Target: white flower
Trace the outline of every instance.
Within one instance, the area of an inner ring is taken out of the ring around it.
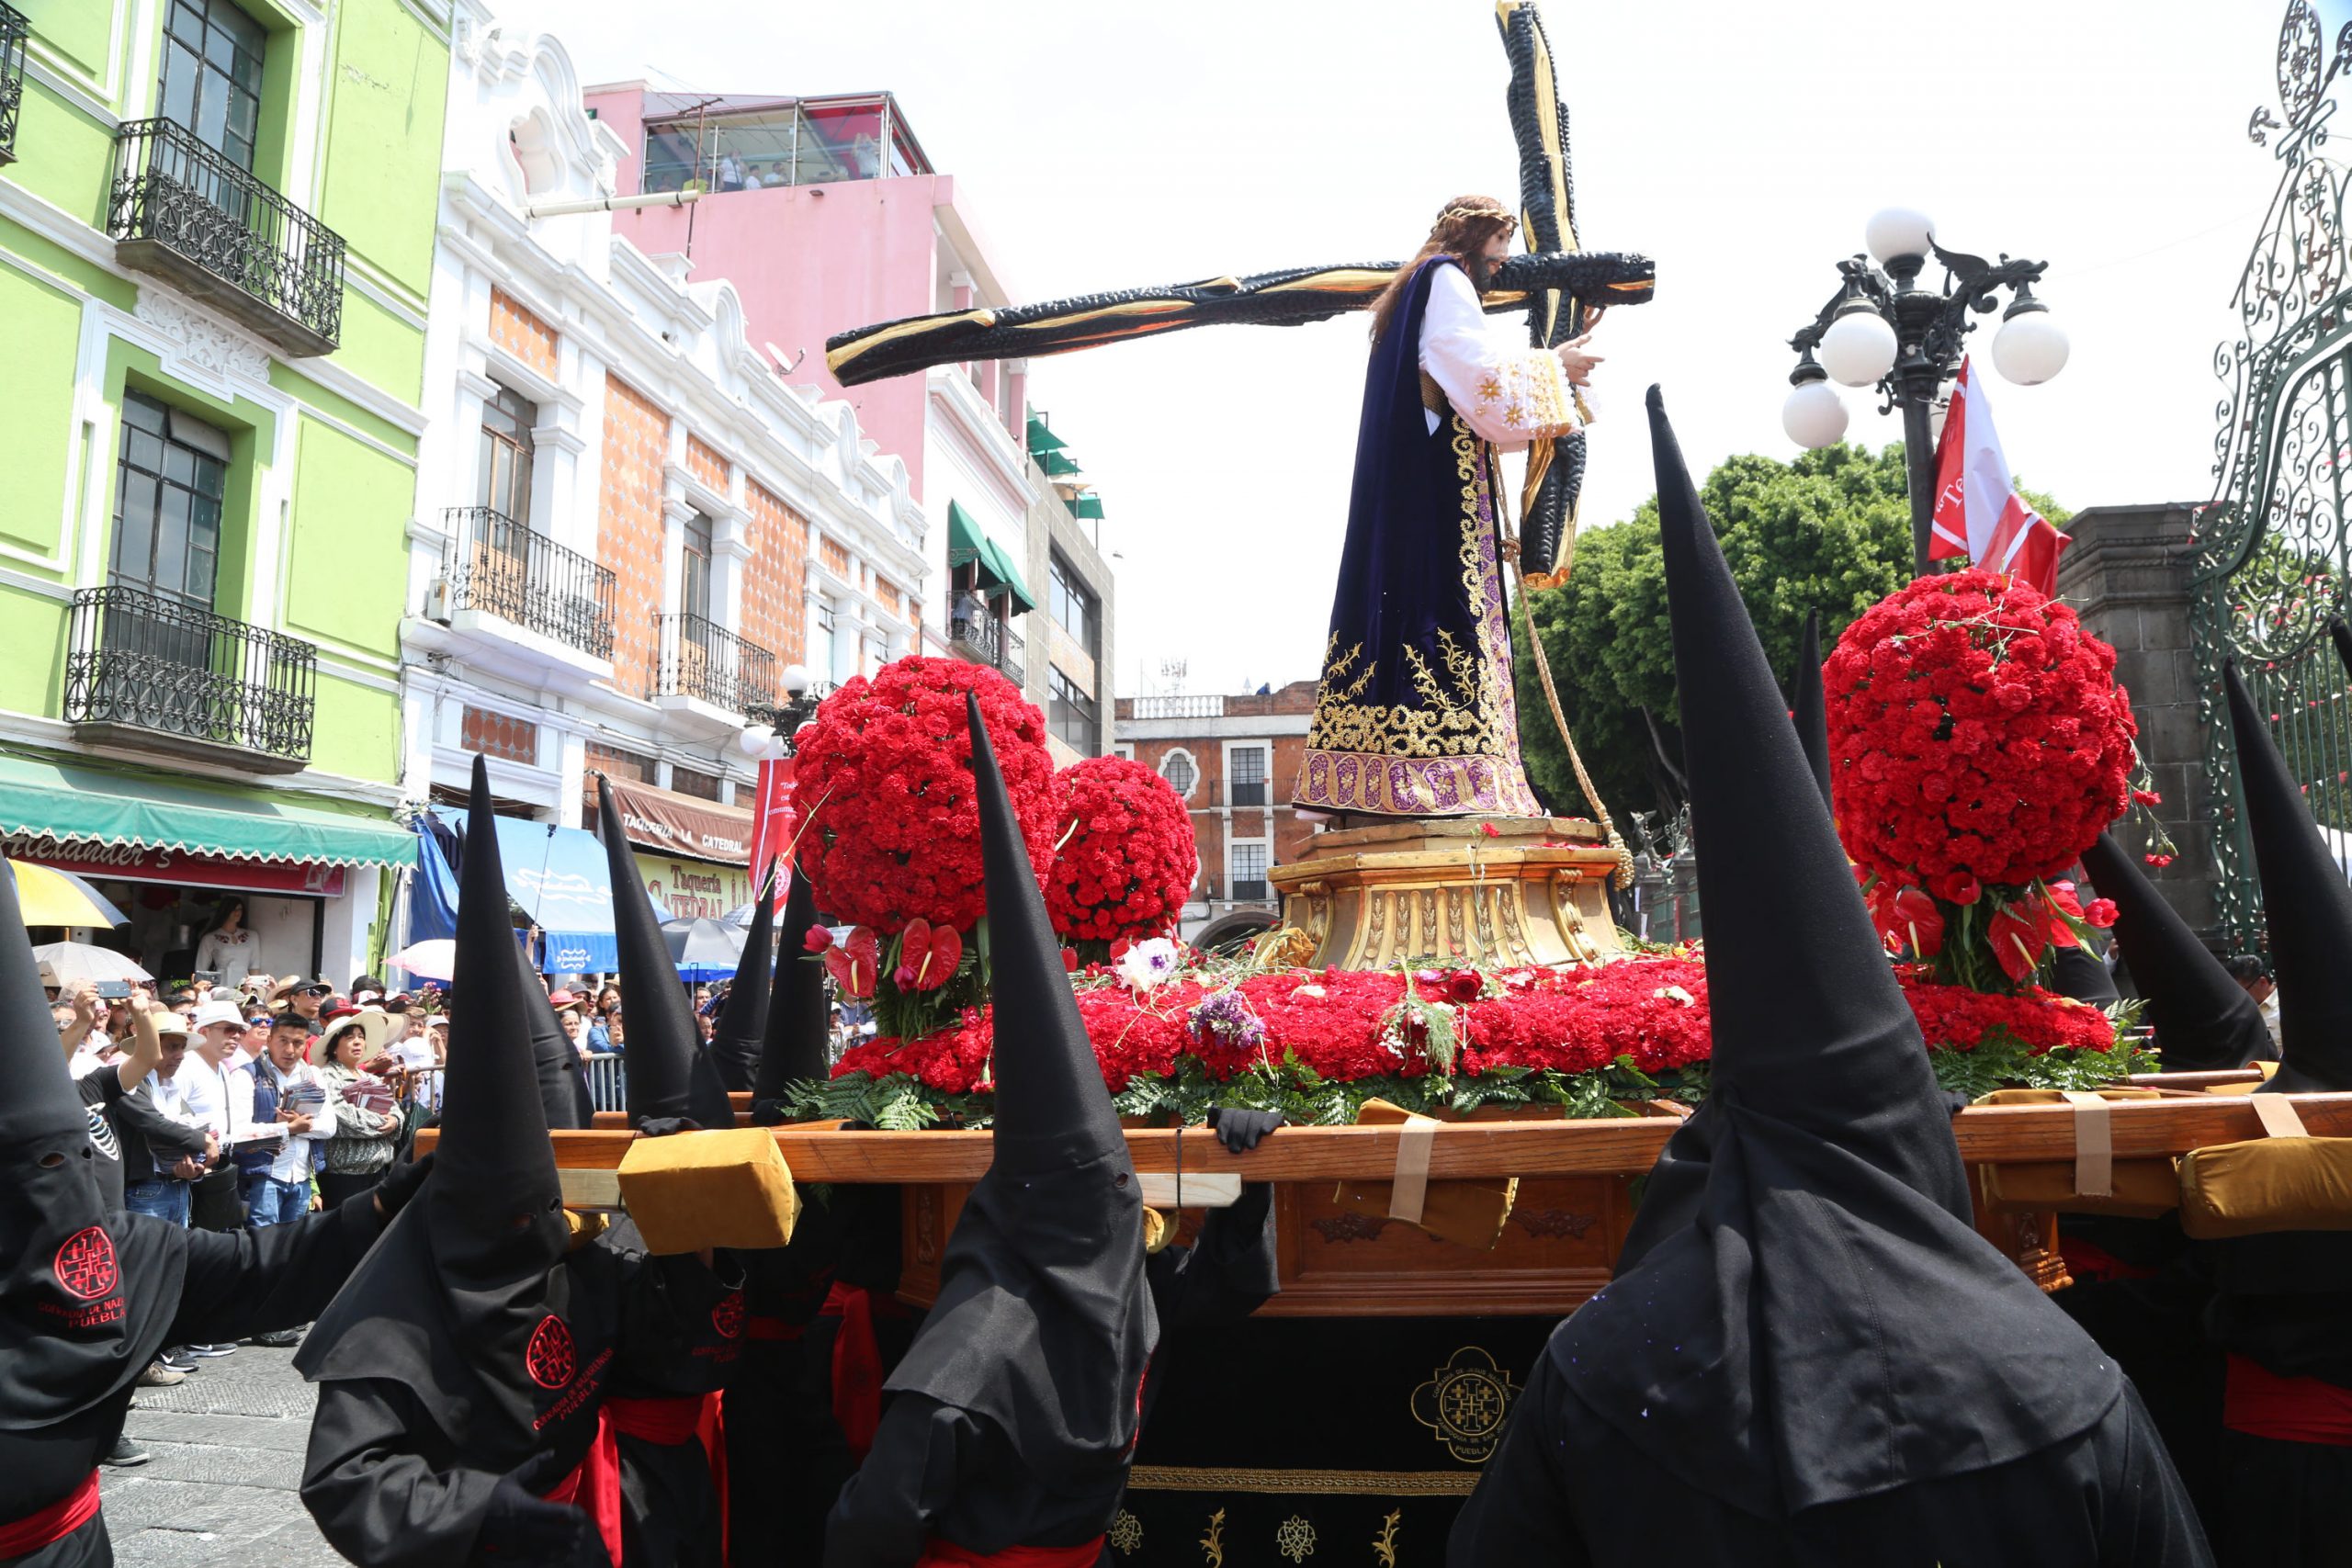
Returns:
[[[1695,1006],[1695,998],[1684,988],[1679,986],[1668,986],[1653,991],[1653,998],[1669,1000],[1685,1007]]]
[[[1173,974],[1180,964],[1179,950],[1174,942],[1165,938],[1153,938],[1133,944],[1118,961],[1117,972],[1131,989],[1140,992],[1152,988]]]

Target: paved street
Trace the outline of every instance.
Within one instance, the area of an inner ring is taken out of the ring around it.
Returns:
[[[231,1357],[206,1361],[186,1382],[168,1389],[140,1389],[126,1428],[153,1456],[144,1466],[101,1470],[102,1503],[119,1562],[126,1568],[199,1568],[211,1564],[305,1568],[339,1562],[301,1506],[296,1491],[314,1401],[311,1390],[291,1368],[292,1350],[243,1346]]]

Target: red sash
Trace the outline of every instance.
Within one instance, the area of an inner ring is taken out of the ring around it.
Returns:
[[[2278,1376],[2247,1357],[2227,1355],[2223,1423],[2227,1429],[2274,1440],[2352,1448],[2352,1390],[2314,1378]]]
[[[616,1457],[613,1468],[616,1517],[618,1512],[617,1436],[624,1435],[644,1441],[671,1447],[696,1441],[703,1447],[714,1486],[722,1529],[722,1557],[728,1552],[728,1474],[726,1467],[722,1393],[716,1392],[697,1396],[651,1397],[608,1397],[602,1408],[598,1443],[614,1445]]]
[[[0,1560],[11,1560],[29,1554],[62,1540],[97,1515],[100,1504],[98,1472],[94,1469],[81,1484],[59,1502],[20,1519],[0,1526]]]
[[[2157,1270],[2126,1263],[2095,1243],[2062,1233],[2059,1239],[2059,1253],[2069,1272],[2079,1281],[2097,1282],[2154,1277]]]
[[[616,1445],[610,1417],[600,1409],[596,1432],[578,1467],[553,1489],[543,1495],[545,1501],[579,1506],[591,1516],[615,1568],[620,1568],[623,1556],[621,1491]]]
[[[851,1452],[862,1463],[871,1449],[878,1425],[883,1379],[880,1353],[873,1325],[873,1303],[867,1290],[837,1282],[832,1285],[820,1314],[840,1320],[832,1347],[831,1383],[833,1414]]]
[[[1099,1536],[1090,1542],[1078,1547],[1011,1546],[993,1553],[977,1552],[935,1537],[930,1539],[912,1568],[1093,1568],[1101,1555],[1105,1538]]]

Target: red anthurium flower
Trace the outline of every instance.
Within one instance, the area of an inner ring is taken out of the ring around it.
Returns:
[[[1922,959],[1933,957],[1942,947],[1945,927],[1944,918],[1932,898],[1922,888],[1905,887],[1895,894],[1892,901],[1895,930],[1905,938],[1914,955]]]
[[[2029,918],[2015,906],[2006,906],[1992,918],[1986,931],[1997,963],[2013,982],[2021,982],[2030,975],[2048,944],[2043,921]]]
[[[958,931],[947,926],[934,926],[932,931],[931,946],[932,960],[929,983],[918,988],[935,988],[947,983],[956,974],[963,954],[963,943]]]
[[[1952,873],[1939,878],[1936,891],[1947,901],[1961,905],[1973,905],[1981,897],[1982,887],[1977,879],[1963,873]]]
[[[908,977],[897,981],[901,989],[927,989],[931,987],[923,983],[932,965],[932,946],[933,928],[929,922],[918,917],[909,921],[901,934],[899,954],[900,973]]]
[[[826,968],[845,994],[857,999],[872,996],[879,973],[879,941],[872,928],[862,926],[854,928],[844,943],[829,948],[824,954]]]

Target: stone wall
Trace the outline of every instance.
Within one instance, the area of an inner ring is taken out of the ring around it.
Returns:
[[[2205,771],[2189,619],[2189,537],[2194,513],[2188,503],[2088,508],[2075,514],[2067,530],[2075,542],[2062,558],[2058,589],[2089,630],[2117,649],[2117,678],[2128,690],[2140,728],[2139,747],[2163,803],[2154,811],[2177,846],[2176,863],[2146,872],[2188,921],[2211,941],[2217,936],[2213,847],[2214,800]],[[2136,812],[2119,826],[2118,836],[2129,851],[2143,852],[2145,837]]]

